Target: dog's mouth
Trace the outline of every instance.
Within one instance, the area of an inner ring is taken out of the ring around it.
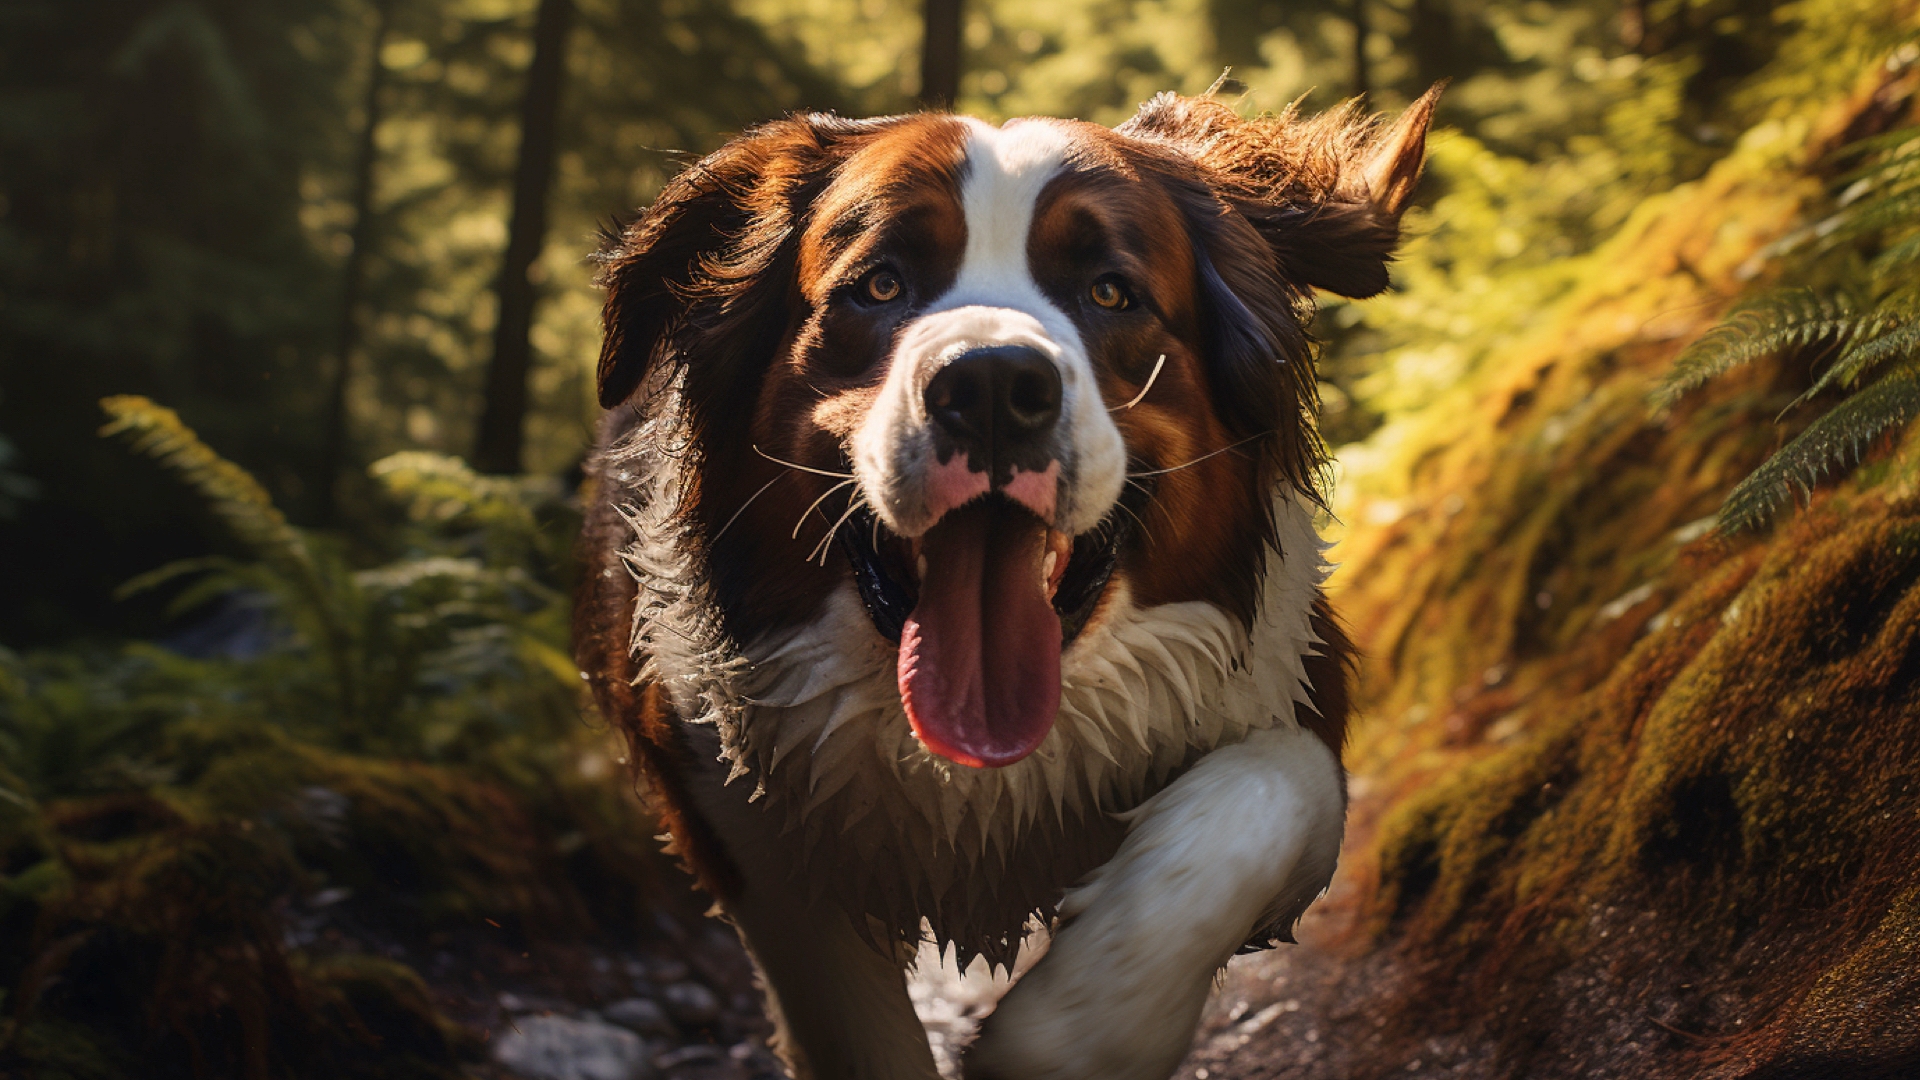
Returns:
[[[1051,529],[1022,505],[992,492],[946,514],[923,536],[910,540],[888,532],[865,507],[855,511],[838,534],[864,604],[877,631],[898,645],[898,685],[911,725],[923,744],[941,756],[971,767],[1005,767],[1027,756],[1044,740],[1059,710],[1061,654],[1091,618],[1115,568],[1132,516],[1120,505],[1094,530],[1072,537]]]

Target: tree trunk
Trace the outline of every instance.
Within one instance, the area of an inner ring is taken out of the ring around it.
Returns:
[[[951,108],[958,95],[961,64],[962,38],[961,0],[924,0],[924,26],[919,103],[926,108]]]
[[[376,20],[370,48],[370,66],[363,99],[363,119],[354,162],[350,247],[343,267],[335,361],[323,423],[322,448],[316,487],[318,520],[323,524],[331,523],[337,515],[336,487],[346,463],[348,432],[348,396],[354,356],[360,346],[359,308],[373,227],[374,174],[377,156],[376,137],[386,73],[381,57],[391,26],[392,0],[379,0],[375,5]]]
[[[481,472],[512,473],[521,471],[531,352],[530,336],[537,294],[528,272],[542,249],[546,229],[547,205],[557,154],[557,130],[568,40],[574,8],[572,0],[540,0],[534,31],[534,52],[522,101],[520,145],[515,173],[509,238],[497,287],[498,315],[473,463]]]
[[[1366,50],[1370,34],[1369,18],[1365,0],[1352,0],[1351,20],[1354,32],[1353,77],[1354,97],[1368,96],[1371,88],[1370,65]]]

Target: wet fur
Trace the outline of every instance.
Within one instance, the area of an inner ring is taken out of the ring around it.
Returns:
[[[1184,984],[1242,942],[1282,939],[1333,870],[1351,651],[1319,588],[1326,572],[1312,524],[1325,457],[1311,423],[1315,386],[1305,328],[1314,287],[1364,297],[1380,290],[1433,105],[1430,94],[1387,130],[1349,108],[1315,119],[1242,120],[1218,102],[1162,95],[1116,132],[1076,125],[1077,154],[1154,193],[1146,212],[1111,216],[1162,223],[1149,242],[1171,255],[1152,286],[1167,302],[1150,339],[1101,345],[1100,392],[1109,403],[1132,399],[1148,378],[1142,362],[1104,359],[1156,349],[1169,358],[1150,399],[1113,417],[1137,470],[1154,473],[1140,528],[1092,622],[1064,656],[1062,715],[1035,754],[1001,770],[967,770],[929,754],[909,735],[893,676],[894,650],[868,624],[836,555],[803,563],[818,534],[789,532],[822,504],[851,432],[878,398],[870,376],[804,358],[890,347],[885,336],[824,314],[883,223],[955,195],[966,171],[951,164],[966,132],[939,115],[858,121],[803,115],[752,131],[682,174],[602,255],[608,296],[599,390],[607,407],[581,555],[587,570],[576,614],[576,652],[603,712],[626,733],[677,850],[744,932],[767,974],[787,1056],[801,1075],[918,1075],[931,1069],[903,994],[884,989],[926,924],[961,953],[1009,963],[1028,919],[1068,915],[1066,959],[1044,961],[1032,985],[1092,976],[1099,932],[1141,943]],[[1154,903],[1160,830],[1228,829],[1190,850],[1231,862],[1232,837],[1288,836],[1289,821],[1225,821],[1205,792],[1259,781],[1264,760],[1292,769],[1296,734],[1329,760],[1246,805],[1334,807],[1286,850],[1301,862],[1260,897],[1197,893],[1195,903],[1233,899],[1215,918],[1245,921],[1228,941],[1207,927],[1182,951],[1150,921],[1183,917]],[[977,1075],[1071,1077],[1072,1014],[1030,989],[989,1029],[972,1069]],[[1097,189],[1057,181],[1035,199],[1036,251],[1064,250],[1120,186]],[[1181,1009],[1141,1017],[1132,1075],[1150,1076],[1180,1046]],[[786,997],[780,986],[844,965],[846,982],[878,998]],[[936,212],[920,225],[926,250],[958,242]],[[872,1007],[871,1035],[841,1013]]]

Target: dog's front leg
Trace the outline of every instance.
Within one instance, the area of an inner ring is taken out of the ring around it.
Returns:
[[[739,932],[763,980],[769,1014],[776,1027],[775,1046],[798,1080],[939,1080],[926,1035],[909,998],[904,968],[911,955],[887,956],[857,934],[845,910],[830,900],[811,900],[804,874],[827,872],[824,867],[808,867],[796,837],[783,834],[764,804],[749,804],[747,785],[724,785],[724,770],[709,765],[693,790],[696,804],[739,872],[739,889],[721,899],[721,908]]]
[[[1165,1080],[1186,1054],[1215,973],[1254,932],[1276,917],[1292,918],[1324,889],[1335,867],[1345,813],[1339,762],[1317,737],[1288,723],[1213,752],[1130,815],[1130,830],[1118,853],[1067,895],[1061,907],[1062,923],[1046,956],[1003,999],[965,1058],[969,1080]]]
[[[936,1080],[937,1074],[923,1027],[907,993],[903,964],[883,955],[856,934],[843,911],[831,905],[807,905],[800,894],[749,883],[745,893],[722,905],[742,936],[766,984],[769,1012],[776,1025],[776,1046],[799,1080]]]

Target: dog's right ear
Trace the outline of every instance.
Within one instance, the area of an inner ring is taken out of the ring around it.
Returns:
[[[612,236],[597,258],[602,267],[596,281],[608,291],[603,311],[604,338],[597,371],[598,402],[612,409],[633,395],[656,365],[677,356],[683,333],[695,329],[723,335],[727,328],[745,328],[776,307],[790,285],[792,252],[809,204],[829,176],[839,142],[873,127],[870,122],[849,121],[822,114],[802,114],[748,131],[677,175],[639,218]]]

